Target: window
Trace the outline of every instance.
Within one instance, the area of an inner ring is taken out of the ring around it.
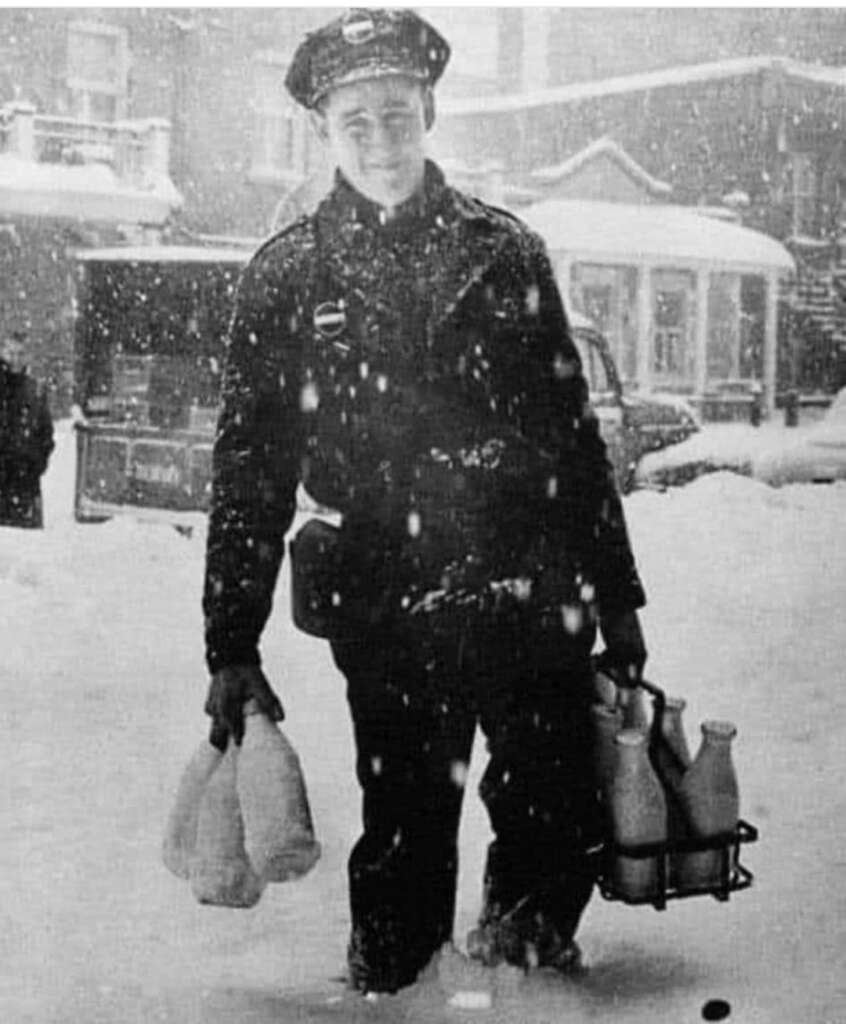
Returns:
[[[654,383],[671,386],[690,386],[693,382],[693,357],[692,332],[695,319],[693,274],[679,271],[657,270],[653,273],[653,331],[652,371]]]
[[[254,124],[251,174],[253,178],[276,180],[292,179],[298,181],[305,175],[309,157],[308,126],[304,113],[291,101],[287,100],[284,82],[288,58],[273,54],[259,55],[254,68],[254,91],[253,104]]]
[[[572,266],[569,293],[576,308],[591,320],[606,337],[614,360],[624,382],[631,383],[635,381],[637,372],[637,271],[634,267],[622,265],[618,266],[577,262]]]
[[[499,21],[498,80],[502,92],[519,91],[522,77],[522,61],[524,42],[523,10],[519,8],[502,8],[498,11]]]
[[[817,158],[812,153],[795,153],[792,157],[793,231],[794,236],[819,237],[819,168]]]
[[[712,273],[710,277],[708,302],[707,383],[719,383],[736,379],[739,375],[740,329],[740,276],[732,273]]]
[[[113,121],[126,116],[127,89],[129,57],[126,31],[119,27],[93,22],[71,22],[68,27],[66,88],[70,113],[83,121]]]
[[[582,361],[582,371],[587,381],[591,394],[598,396],[613,392],[613,388],[609,380],[606,366],[599,348],[589,337],[577,331],[573,338]]]

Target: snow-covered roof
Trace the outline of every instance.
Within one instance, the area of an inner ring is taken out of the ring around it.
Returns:
[[[643,185],[648,191],[658,194],[668,194],[672,189],[671,185],[654,177],[627,153],[624,148],[609,137],[605,136],[594,141],[584,148],[557,165],[539,168],[531,173],[531,177],[540,182],[551,184],[576,173],[581,167],[600,156],[608,156],[618,164],[631,177]]]
[[[793,61],[783,61],[784,72],[790,77],[838,88],[846,87],[846,67],[809,64]]]
[[[252,254],[252,249],[228,247],[211,247],[168,245],[136,245],[77,250],[75,255],[78,260],[89,262],[126,262],[149,263],[176,262],[216,263],[245,263]]]
[[[587,200],[548,200],[520,209],[520,217],[543,237],[551,251],[565,252],[579,258],[614,263],[625,261],[634,264],[645,262],[694,266],[708,265],[745,272],[793,272],[795,265],[792,256],[782,244],[763,233],[697,213],[695,209],[671,205],[653,205],[645,206]]]
[[[839,87],[846,87],[846,68],[809,64],[771,55],[728,59],[580,82],[555,87],[510,94],[449,100],[445,99],[439,103],[439,114],[454,116],[501,113],[549,105],[587,100],[610,95],[644,91],[699,82],[712,81],[756,74],[762,71],[780,69],[789,77]]]
[[[69,165],[24,159],[15,154],[1,153],[0,158],[0,213],[121,223],[161,224],[182,202],[181,195],[167,176],[152,177],[140,187],[131,186],[118,177],[112,168],[100,163]]]

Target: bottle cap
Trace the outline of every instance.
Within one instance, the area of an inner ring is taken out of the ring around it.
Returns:
[[[733,722],[723,720],[707,720],[701,723],[702,734],[716,739],[731,740],[737,735],[737,729]]]
[[[605,718],[617,720],[622,720],[622,710],[618,707],[611,707],[603,703],[594,703],[591,707],[591,713],[598,718]]]
[[[640,730],[634,729],[624,729],[619,732],[615,738],[615,742],[621,745],[634,747],[643,744],[646,739],[646,734]]]

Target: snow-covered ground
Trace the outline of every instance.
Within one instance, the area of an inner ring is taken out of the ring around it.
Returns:
[[[200,598],[204,523],[187,539],[169,527],[122,521],[86,527],[72,521],[73,438],[64,422],[45,486],[47,528],[41,534],[0,528],[0,680],[5,734],[0,753],[3,834],[0,843],[0,1021],[12,1024],[148,1024],[155,1021],[261,1024],[283,1021],[488,1021],[536,1024],[564,1021],[696,1022],[708,999],[726,999],[735,1021],[825,1024],[846,1020],[846,790],[843,785],[846,732],[846,485],[774,489],[722,471],[666,493],[637,492],[625,500],[633,541],[651,602],[643,612],[653,681],[688,699],[687,726],[694,746],[700,719],[727,716],[739,726],[736,753],[744,815],[761,828],[761,842],[745,848],[744,860],[756,875],[755,885],[723,905],[707,897],[676,902],[663,912],[593,900],[580,933],[591,970],[583,980],[528,979],[508,969],[472,976],[458,959],[447,955],[413,988],[374,1003],[341,997],[327,980],[343,966],[347,926],[345,857],[357,831],[358,801],[344,688],[323,644],[295,632],[287,620],[285,575],[263,647],[266,666],[287,707],[286,731],[301,753],[324,856],[312,873],[299,883],[269,887],[254,910],[222,910],[196,905],[186,884],[166,873],[158,847],[179,772],[205,730]],[[475,792],[484,757],[480,744],[471,769],[462,834],[457,939],[460,945],[478,907],[479,879],[489,829]],[[457,988],[488,991],[490,1009],[450,1008],[447,1000]]]

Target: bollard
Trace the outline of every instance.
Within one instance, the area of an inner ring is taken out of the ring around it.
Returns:
[[[799,413],[798,391],[795,389],[791,389],[785,394],[784,411],[784,421],[786,427],[798,427]]]

